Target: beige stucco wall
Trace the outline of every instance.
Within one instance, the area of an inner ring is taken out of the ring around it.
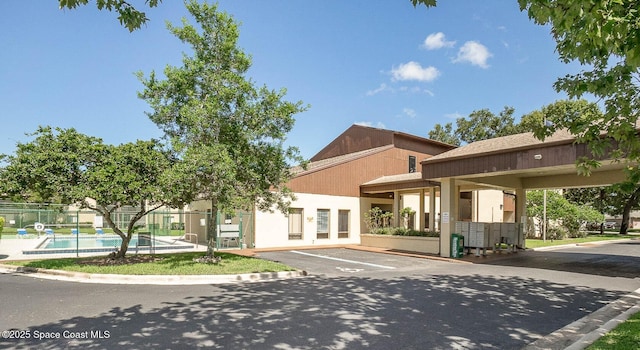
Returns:
[[[303,212],[303,230],[302,239],[289,239],[288,228],[288,216],[278,211],[270,212],[256,211],[255,224],[255,248],[308,246],[317,245],[358,244],[360,240],[359,235],[361,231],[360,212],[360,198],[354,197],[337,196],[296,193],[297,199],[291,203],[290,208],[301,208]],[[316,217],[318,209],[329,209],[329,239],[317,239],[317,224]],[[338,216],[339,210],[350,210],[349,229],[349,238],[338,238]]]
[[[472,221],[477,222],[504,222],[504,212],[502,207],[504,195],[502,190],[480,190],[475,192],[475,197],[476,199],[472,205],[473,210],[472,217],[473,217]]]

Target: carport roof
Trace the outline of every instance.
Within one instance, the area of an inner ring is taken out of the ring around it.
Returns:
[[[548,137],[543,141],[536,138],[531,132],[511,135],[507,136],[484,140],[474,142],[466,145],[423,160],[423,163],[435,163],[460,158],[472,157],[482,154],[486,154],[498,152],[512,151],[544,145],[548,145],[560,143],[570,143],[575,141],[575,137],[566,130],[560,130]]]
[[[616,162],[604,156],[594,157],[586,144],[576,142],[576,137],[565,130],[559,130],[542,141],[534,137],[533,133],[523,133],[475,142],[421,161],[423,178],[426,180],[441,181],[446,178],[457,178],[461,186],[471,189],[479,187],[485,187],[509,189],[518,188],[530,189],[602,186],[624,181],[624,162]],[[577,173],[576,162],[580,157],[597,158],[602,166],[592,170],[590,176],[582,176]],[[617,143],[612,140],[611,149],[617,149]],[[606,133],[600,133],[606,137]]]

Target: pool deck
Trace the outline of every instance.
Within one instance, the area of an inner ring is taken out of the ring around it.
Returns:
[[[23,251],[28,250],[33,250],[45,241],[47,237],[43,236],[37,237],[33,236],[29,238],[4,238],[0,239],[0,261],[17,260],[32,260],[54,258],[81,257],[107,255],[107,252],[78,253],[63,253],[41,254],[24,254]],[[199,244],[199,245],[192,244],[192,248],[164,250],[160,249],[155,250],[156,254],[183,252],[196,251],[206,251],[206,245]],[[135,254],[135,247],[129,247],[128,254]],[[140,253],[148,252],[147,248],[141,249]],[[184,243],[188,244],[191,242],[185,241]],[[63,237],[73,237],[66,235]],[[179,237],[172,237],[174,239]]]

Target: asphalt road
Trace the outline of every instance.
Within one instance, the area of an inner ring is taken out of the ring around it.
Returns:
[[[43,280],[23,275],[0,274],[0,331],[14,339],[0,338],[0,348],[77,348],[110,349],[114,348],[165,349],[207,347],[227,349],[518,349],[598,309],[623,295],[640,287],[640,244],[634,242],[511,255],[501,259],[478,260],[484,264],[463,264],[340,249],[325,249],[309,251],[261,253],[263,257],[283,262],[310,271],[310,277],[270,282],[218,285],[166,286],[122,285],[104,285]]]

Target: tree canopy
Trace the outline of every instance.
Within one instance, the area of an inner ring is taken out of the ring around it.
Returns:
[[[148,21],[149,21],[145,13],[139,10],[127,1],[123,0],[96,0],[96,5],[99,10],[105,9],[109,11],[116,11],[118,14],[118,21],[131,32],[138,29]],[[88,4],[89,0],[58,0],[60,9],[66,8],[73,9]],[[145,5],[151,8],[155,7],[163,0],[145,0]]]
[[[550,26],[560,60],[566,63],[576,61],[582,65],[582,71],[577,74],[569,74],[558,79],[554,85],[555,90],[566,92],[571,99],[592,96],[604,105],[604,113],[600,115],[585,115],[580,118],[570,116],[560,119],[536,131],[536,136],[543,139],[552,134],[558,129],[565,128],[578,138],[578,142],[587,143],[596,158],[609,151],[612,158],[626,162],[629,183],[638,183],[640,179],[640,139],[638,135],[638,121],[640,109],[640,11],[635,0],[611,0],[589,1],[559,0],[518,0],[519,8],[526,12],[536,24]],[[578,169],[586,175],[600,163],[592,159],[584,158],[579,160]],[[436,0],[412,0],[414,6],[421,4],[427,7],[436,6]],[[618,146],[612,152],[609,147],[613,140]],[[603,137],[602,131],[606,132],[607,137]]]
[[[198,25],[193,25],[183,18],[181,28],[168,23],[168,29],[191,49],[192,55],[184,54],[182,67],[166,66],[163,78],[152,71],[147,78],[141,71],[138,76],[145,88],[138,96],[149,103],[152,109],[148,116],[165,134],[167,140],[181,162],[179,175],[199,198],[211,201],[214,220],[218,208],[229,209],[249,208],[255,205],[262,210],[272,210],[276,207],[285,213],[292,198],[290,190],[283,185],[291,178],[290,165],[303,161],[295,147],[286,147],[284,143],[295,122],[294,115],[307,109],[301,102],[284,101],[286,90],[273,91],[265,87],[257,87],[246,75],[251,65],[251,58],[238,47],[239,28],[229,15],[218,11],[216,5],[202,4],[192,1],[185,4]],[[209,254],[213,254],[213,236],[209,236]]]
[[[452,123],[448,123],[443,126],[439,124],[434,125],[434,129],[428,133],[430,139],[436,140],[454,145],[461,145],[462,142],[467,143],[514,134],[520,132],[519,127],[515,124],[513,116],[514,108],[506,106],[497,116],[488,109],[475,110],[467,117],[460,117],[456,119],[456,128],[454,129]]]
[[[555,232],[558,239],[564,238],[565,233],[573,237],[577,237],[583,230],[584,223],[593,222],[602,222],[604,216],[593,208],[587,205],[578,205],[567,200],[560,192],[554,191],[546,191],[546,207],[545,204],[545,193],[541,190],[536,190],[527,192],[527,216],[537,218],[538,225],[545,225],[549,228],[549,222],[553,222],[557,225],[556,228],[563,228],[563,230],[549,230]],[[540,228],[540,232],[544,231]]]
[[[2,193],[16,200],[32,202],[51,202],[65,204],[80,204],[80,208],[89,208],[101,214],[107,223],[123,240],[117,257],[124,257],[133,234],[135,223],[146,214],[163,206],[180,206],[184,204],[183,193],[179,193],[172,189],[179,185],[170,174],[176,160],[155,141],[139,141],[116,146],[104,144],[101,139],[82,134],[73,129],[39,127],[37,131],[30,135],[35,138],[28,142],[18,144],[14,155],[6,157],[6,166],[0,168],[0,185]],[[113,214],[123,207],[133,207],[135,210],[125,231],[115,224]]]

